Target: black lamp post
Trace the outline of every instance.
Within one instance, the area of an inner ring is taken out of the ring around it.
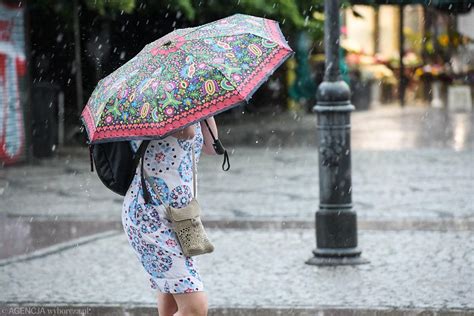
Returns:
[[[350,87],[341,79],[339,67],[339,39],[340,34],[339,13],[340,5],[339,0],[325,0],[325,49],[326,65],[324,81],[319,86],[317,92],[317,104],[312,108],[317,113],[319,141],[319,176],[320,198],[319,209],[316,213],[316,248],[313,252],[314,256],[305,262],[309,265],[322,265],[359,264],[369,262],[361,258],[361,250],[357,248],[357,225],[356,214],[352,209],[352,198],[350,136],[350,113],[354,108],[350,101]]]

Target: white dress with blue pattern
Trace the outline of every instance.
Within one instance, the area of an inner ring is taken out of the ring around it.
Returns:
[[[203,283],[199,274],[196,258],[183,255],[182,250],[161,201],[174,207],[185,207],[191,200],[193,195],[192,152],[192,146],[194,142],[196,164],[199,159],[203,143],[203,138],[200,123],[195,123],[196,136],[190,140],[181,140],[171,136],[158,140],[151,141],[145,154],[144,167],[148,176],[151,177],[160,195],[160,200],[150,186],[149,189],[153,201],[149,204],[145,204],[141,187],[140,164],[137,170],[134,179],[124,199],[122,214],[122,223],[129,242],[145,270],[148,274],[151,288],[166,293],[184,293],[204,290]],[[131,141],[132,148],[136,151],[141,141]]]

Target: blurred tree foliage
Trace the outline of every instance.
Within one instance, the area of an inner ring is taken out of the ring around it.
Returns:
[[[197,25],[205,23],[227,16],[237,13],[242,13],[274,19],[279,22],[285,33],[292,33],[304,30],[314,39],[321,40],[323,33],[323,19],[321,15],[324,0],[276,0],[272,1],[266,0],[170,0],[166,1],[146,0],[84,0],[88,8],[95,10],[102,15],[112,15],[122,11],[128,13],[132,13],[134,9],[138,11],[157,12],[162,12],[163,9],[178,13],[188,20],[191,25]]]
[[[127,13],[132,14],[136,12],[157,13],[157,18],[160,18],[159,13],[166,12],[174,12],[186,19],[190,25],[197,25],[205,23],[237,13],[241,13],[270,18],[278,21],[285,34],[292,34],[304,30],[315,40],[323,39],[323,20],[322,13],[324,0],[197,0],[169,0],[165,1],[149,0],[80,0],[79,3],[86,6],[88,10],[96,11],[101,17],[114,19],[119,14]],[[30,2],[30,6],[36,6],[55,11],[66,19],[71,18],[72,6],[72,0],[36,0]]]
[[[87,8],[95,11],[103,16],[107,16],[111,18],[115,17],[117,13],[125,12],[126,13],[132,13],[136,6],[136,0],[80,0],[78,4],[84,4]],[[28,2],[29,8],[39,8],[43,10],[51,10],[55,12],[60,16],[66,19],[72,18],[72,13],[74,2],[70,0],[36,0]]]
[[[132,13],[135,8],[136,4],[136,0],[83,0],[88,8],[95,10],[101,15],[114,14],[118,12]]]
[[[236,13],[241,13],[270,18],[278,21],[286,34],[305,30],[314,39],[321,39],[323,34],[323,20],[319,18],[322,8],[323,0],[275,0],[273,1],[265,0],[181,0],[181,2],[188,2],[190,7],[194,9],[194,15],[189,15],[188,18],[197,17],[196,24],[201,24]]]

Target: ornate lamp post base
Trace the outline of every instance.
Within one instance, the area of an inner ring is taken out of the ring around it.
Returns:
[[[315,256],[306,261],[307,264],[325,266],[362,264],[370,262],[360,257],[362,251],[357,246],[357,228],[356,213],[351,210],[351,205],[347,204],[345,209],[321,209],[316,212],[316,232],[317,248],[311,252]],[[320,208],[324,207],[320,204]]]
[[[353,250],[359,254],[356,256],[333,257],[319,257],[315,250],[312,252],[316,255],[304,262],[309,265],[322,266],[330,266],[347,265],[351,265],[364,264],[369,263],[369,261],[359,256],[361,251],[357,249]]]

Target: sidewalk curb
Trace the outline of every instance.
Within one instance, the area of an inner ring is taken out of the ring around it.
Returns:
[[[384,219],[374,220],[376,219],[358,218],[357,221],[358,229],[363,230],[402,230],[437,231],[474,231],[474,217],[460,217],[458,218],[440,218],[426,219],[420,218]],[[265,218],[228,218],[210,217],[202,216],[202,220],[206,228],[215,229],[240,229],[244,230],[251,229],[315,229],[315,224],[314,220],[306,220],[291,218],[286,219],[284,218],[271,219]],[[64,225],[65,222],[70,223],[83,223],[90,222],[98,225],[102,223],[109,230],[122,230],[122,224],[120,220],[100,219],[93,217],[83,216],[79,217],[71,216],[62,216],[59,220],[57,215],[53,216],[46,215],[24,214],[7,214],[8,219],[15,219],[26,220],[30,222],[40,221],[44,222],[48,221]]]
[[[358,219],[357,224],[359,230],[375,230],[379,231],[398,230],[429,231],[474,231],[474,220],[461,218],[457,219],[449,219],[431,220],[417,219],[387,220]],[[207,228],[218,229],[240,229],[244,230],[263,229],[315,229],[315,221],[295,220],[265,220],[267,219],[260,220],[256,219],[242,220],[208,219],[204,217],[202,221]]]
[[[32,252],[20,255],[14,256],[4,259],[0,260],[0,267],[8,265],[14,263],[32,260],[53,254],[65,250],[83,245],[92,242],[105,238],[112,237],[121,233],[114,230],[104,232],[82,237],[63,242],[42,248]]]
[[[403,316],[466,316],[474,314],[474,309],[439,309],[417,308],[376,307],[372,308],[323,306],[319,307],[300,308],[282,307],[214,307],[210,306],[208,316],[215,316],[221,315],[234,316],[263,316],[280,315],[303,316]],[[42,305],[34,304],[24,304],[20,303],[12,304],[8,304],[0,305],[0,316],[21,315],[27,315],[31,314],[40,315],[46,315],[50,314],[65,315],[73,314],[77,315],[98,316],[157,316],[157,307],[133,305],[124,306],[112,305],[66,305],[46,304]]]

